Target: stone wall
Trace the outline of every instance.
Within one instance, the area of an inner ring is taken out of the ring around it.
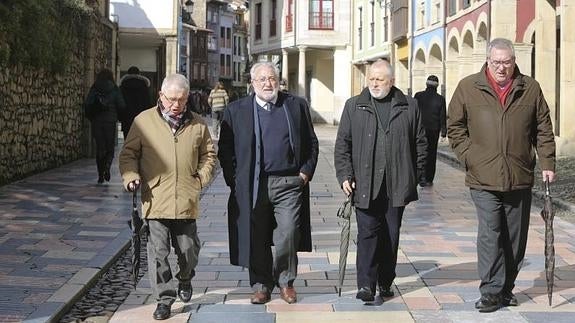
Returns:
[[[23,66],[18,66],[0,69],[0,185],[22,178],[28,175],[59,166],[85,156],[90,142],[88,123],[83,114],[82,103],[89,86],[94,78],[94,72],[104,67],[112,69],[113,55],[111,39],[114,29],[107,24],[101,24],[99,18],[94,17],[94,21],[89,22],[92,26],[89,39],[78,39],[78,48],[71,48],[73,58],[63,73],[56,74]]]

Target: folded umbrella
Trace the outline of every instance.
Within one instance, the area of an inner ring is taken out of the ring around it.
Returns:
[[[545,265],[549,306],[551,306],[554,281],[555,256],[554,243],[553,221],[555,213],[553,208],[549,185],[549,181],[548,178],[545,182],[545,192],[544,203],[541,215],[545,223]]]
[[[137,283],[139,274],[140,264],[141,235],[140,234],[144,225],[143,221],[139,215],[137,204],[137,190],[134,190],[133,195],[133,207],[131,217],[131,221],[128,222],[132,231],[131,241],[132,251],[132,257],[131,261],[132,267],[132,272],[134,288],[136,288]]]
[[[341,296],[341,292],[345,275],[349,245],[350,235],[350,229],[351,215],[353,211],[353,192],[347,198],[340,207],[337,212],[337,216],[343,220],[343,225],[341,233],[340,246],[339,269],[339,282],[338,295]]]

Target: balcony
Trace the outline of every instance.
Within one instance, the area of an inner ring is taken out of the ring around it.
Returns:
[[[402,39],[407,38],[408,30],[408,0],[393,0],[392,15],[392,27],[391,34],[392,41],[396,42]]]

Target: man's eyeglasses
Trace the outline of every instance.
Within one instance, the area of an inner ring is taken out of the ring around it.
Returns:
[[[507,68],[512,66],[514,63],[514,59],[511,59],[502,61],[498,61],[489,59],[489,61],[493,67],[497,68],[501,66],[503,66]]]
[[[272,76],[268,77],[261,77],[254,80],[260,84],[260,85],[264,85],[267,84],[268,81],[274,84],[277,82],[277,78],[275,76]]]
[[[168,106],[170,107],[177,103],[178,103],[179,106],[182,106],[186,104],[187,102],[187,97],[179,98],[181,99],[173,98],[171,99],[166,96],[166,95],[162,93],[162,96],[168,101],[170,105]]]

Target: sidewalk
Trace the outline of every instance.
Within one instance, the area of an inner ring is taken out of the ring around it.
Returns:
[[[571,322],[575,306],[575,226],[557,218],[555,222],[556,267],[555,288],[552,308],[547,306],[543,250],[543,225],[538,209],[533,208],[526,259],[515,289],[520,305],[488,314],[478,314],[473,303],[479,297],[475,250],[476,228],[475,209],[463,184],[464,173],[440,161],[434,187],[420,189],[420,200],[407,207],[403,222],[394,297],[367,307],[355,298],[355,244],[351,243],[344,291],[341,298],[336,294],[340,227],[336,211],[343,198],[335,179],[333,167],[333,143],[337,128],[330,126],[318,126],[316,130],[320,139],[320,154],[317,172],[311,185],[312,197],[312,228],[314,252],[300,254],[299,274],[296,284],[299,302],[290,306],[281,300],[276,289],[269,304],[263,305],[249,305],[250,288],[246,269],[229,265],[227,238],[226,206],[228,191],[220,174],[205,193],[201,202],[202,215],[198,223],[198,232],[203,243],[196,275],[193,281],[194,295],[190,303],[175,302],[172,315],[166,322],[413,322],[482,322],[490,320],[500,322]],[[112,183],[96,186],[95,163],[88,158],[0,188],[0,322],[45,322],[57,317],[78,295],[129,243],[130,198],[122,189],[117,169],[113,169]],[[114,322],[153,322],[152,315],[155,307],[147,274],[109,321]],[[352,240],[356,233],[355,221],[352,222]]]

